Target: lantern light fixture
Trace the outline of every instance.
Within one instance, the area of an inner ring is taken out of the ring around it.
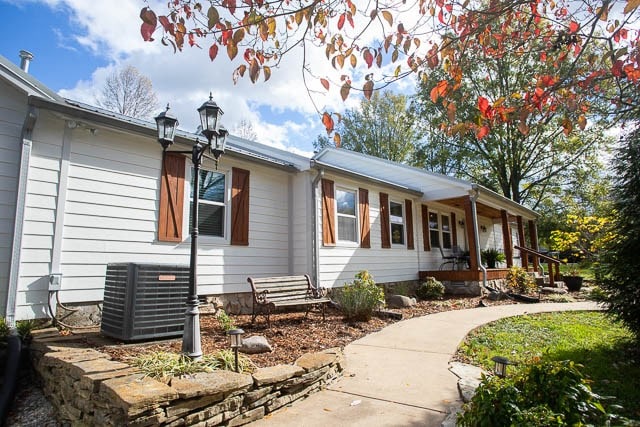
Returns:
[[[242,344],[242,335],[245,332],[241,329],[237,328],[236,329],[232,329],[226,332],[229,336],[230,346],[234,351],[235,361],[235,371],[239,373],[238,351]]]

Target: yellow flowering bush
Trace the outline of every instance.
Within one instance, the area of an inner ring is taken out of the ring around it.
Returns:
[[[572,214],[567,214],[567,224],[570,231],[556,230],[552,231],[550,237],[550,246],[552,250],[563,251],[574,251],[573,256],[580,259],[594,259],[600,250],[616,237],[611,227],[612,219],[608,217],[588,216],[580,216]]]

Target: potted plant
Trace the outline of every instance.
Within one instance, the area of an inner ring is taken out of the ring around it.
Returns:
[[[496,262],[504,262],[506,258],[504,254],[496,249],[491,248],[487,249],[481,251],[481,259],[484,264],[489,268],[496,268]]]
[[[563,274],[563,280],[569,291],[573,292],[578,291],[581,289],[583,282],[583,278],[580,274],[579,270],[574,263],[569,268],[565,274]]]

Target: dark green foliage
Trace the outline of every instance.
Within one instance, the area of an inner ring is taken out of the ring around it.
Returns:
[[[623,322],[635,335],[640,342],[640,264],[637,257],[640,252],[640,125],[621,142],[614,161],[615,179],[613,192],[614,202],[614,207],[617,212],[613,231],[618,235],[611,243],[604,255],[602,266],[597,276],[600,280],[599,284],[605,294],[603,300],[606,304],[609,313]]]
[[[416,293],[419,299],[424,300],[439,299],[443,297],[445,292],[445,289],[442,283],[437,280],[433,277],[428,277],[425,281],[421,283],[419,287],[417,288]]]
[[[368,271],[364,270],[356,274],[354,282],[346,284],[336,295],[336,299],[343,313],[347,319],[359,321],[369,321],[375,309],[385,304],[384,290],[376,285],[372,275]]]
[[[568,426],[589,424],[594,425],[604,425],[615,416],[608,413],[600,402],[601,397],[591,391],[587,381],[579,369],[580,365],[567,360],[558,362],[540,362],[532,364],[515,376],[502,379],[497,377],[484,378],[471,401],[463,407],[464,411],[458,418],[458,425],[465,426]]]

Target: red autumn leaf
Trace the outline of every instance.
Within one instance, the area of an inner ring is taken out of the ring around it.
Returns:
[[[344,13],[342,14],[341,14],[338,20],[338,22],[337,26],[340,31],[343,27],[345,20],[345,13]]]
[[[351,13],[347,14],[347,19],[350,24],[352,28],[355,28],[353,19],[351,14],[349,14]]]
[[[478,100],[478,107],[483,117],[486,118],[490,119],[493,117],[493,113],[492,108],[488,100],[489,99],[483,98],[485,97],[480,96]]]
[[[155,39],[153,39],[152,35],[155,30],[155,26],[145,23],[143,23],[140,30],[142,37],[144,41],[152,41]]]
[[[448,87],[448,85],[447,81],[443,80],[442,80],[432,89],[430,95],[432,102],[436,103],[439,97],[444,95],[445,94]]]
[[[369,49],[365,49],[363,53],[363,55],[364,59],[367,64],[368,68],[371,68],[374,58]]]
[[[334,129],[334,122],[330,115],[326,112],[324,112],[322,116],[322,122],[325,127],[327,134],[330,134]]]
[[[363,92],[366,99],[368,100],[371,98],[373,91],[374,85],[373,81],[369,80],[367,81],[366,81],[363,87]]]
[[[482,126],[476,133],[476,138],[479,140],[483,138],[487,135],[488,135],[490,131],[489,127],[485,125],[486,126]]]
[[[351,83],[348,79],[343,85],[341,88],[340,93],[343,101],[344,101],[348,98],[351,87]]]
[[[142,8],[139,15],[141,19],[144,23],[154,27],[157,25],[157,18],[154,12],[148,7],[143,7],[145,8]]]
[[[438,14],[438,20],[439,20],[441,24],[446,25],[446,23],[444,19],[444,15],[442,10],[441,8]]]
[[[329,90],[330,86],[330,84],[328,80],[323,78],[321,78],[320,81],[323,87],[327,90]]]
[[[159,16],[158,19],[165,31],[173,35],[174,33],[173,25],[170,22],[166,16]]]
[[[211,46],[209,49],[209,56],[211,61],[212,61],[216,58],[218,51],[218,45],[214,43]]]
[[[571,21],[569,25],[569,33],[571,34],[575,33],[579,30],[579,26],[580,27],[578,23],[574,21]]]

